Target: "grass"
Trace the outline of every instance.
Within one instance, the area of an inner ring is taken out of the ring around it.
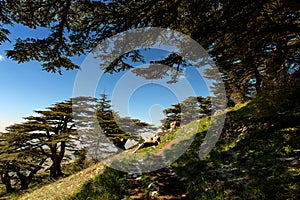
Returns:
[[[294,100],[297,96],[282,95],[288,98],[293,97],[289,100],[265,96],[227,110],[224,128],[216,145],[205,159],[200,160],[198,154],[202,143],[210,124],[214,120],[210,118],[203,118],[199,121],[190,123],[171,134],[167,134],[163,136],[159,145],[155,147],[150,147],[139,150],[135,155],[131,150],[115,157],[111,162],[131,163],[136,160],[143,160],[148,163],[151,156],[163,156],[172,157],[180,146],[190,146],[179,159],[173,162],[171,166],[177,174],[185,179],[185,183],[190,199],[300,199],[300,167],[299,163],[300,139],[300,114],[299,99]],[[126,184],[127,174],[105,167],[101,164],[96,164],[76,174],[42,187],[32,192],[23,194],[20,199],[114,199],[128,198],[128,193]],[[143,178],[147,181],[150,177],[146,174]],[[15,195],[10,199],[16,199],[21,196]]]
[[[71,176],[61,179],[57,181],[41,187],[33,191],[29,191],[26,193],[15,193],[5,197],[5,199],[35,200],[50,200],[79,199],[83,199],[116,200],[121,199],[126,196],[126,176],[125,174],[113,169],[105,167],[103,164],[98,163]]]
[[[143,172],[147,172],[159,169],[168,165],[173,162],[181,155],[182,155],[192,142],[199,128],[207,128],[210,118],[203,118],[202,123],[200,123],[197,121],[193,122],[182,127],[173,133],[165,134],[158,146],[154,146],[145,148],[139,150],[135,153],[132,153],[135,148],[124,152],[109,158],[109,159],[104,162],[105,164],[110,166],[121,171],[130,172],[136,172],[140,173]]]
[[[126,181],[127,175],[111,168],[105,168],[105,169],[102,173],[86,182],[81,186],[81,190],[75,194],[68,198],[74,200],[78,199],[82,199],[105,200],[119,200],[124,198],[127,194],[126,185]]]
[[[300,150],[300,118],[299,109],[297,102],[294,98],[289,101],[283,100],[274,100],[266,103],[267,98],[263,97],[257,99],[227,110],[227,117],[223,132],[216,146],[204,160],[197,159],[199,148],[203,140],[204,134],[199,132],[190,148],[182,157],[171,165],[179,175],[186,178],[186,182],[189,193],[191,199],[300,199],[300,179],[299,160],[297,152]],[[279,114],[285,110],[284,115]]]
[[[83,185],[88,181],[96,177],[100,174],[104,172],[104,168],[106,168],[101,164],[96,164],[92,166],[77,173],[66,178],[63,178],[57,181],[28,193],[23,194],[21,197],[17,196],[16,199],[28,200],[32,200],[37,199],[42,200],[67,199],[71,196],[81,191]]]
[[[99,163],[66,178],[64,178],[35,190],[22,194],[10,195],[10,199],[37,199],[41,200],[46,199],[96,199],[106,200],[120,199],[126,197],[127,193],[126,188],[126,174],[110,168],[108,168]],[[157,147],[151,147],[143,149],[137,154],[139,159],[142,158],[148,159],[145,155],[161,153],[162,149],[170,151],[170,148],[175,148],[176,144],[193,139],[197,131],[209,128],[209,118],[204,118],[199,122],[194,122],[177,131],[172,134],[168,134],[165,136]],[[197,130],[195,131],[190,131],[190,134],[186,134],[187,129]],[[165,147],[172,142],[172,145],[167,148]],[[131,154],[130,150],[127,154]],[[178,140],[174,139],[178,138]]]

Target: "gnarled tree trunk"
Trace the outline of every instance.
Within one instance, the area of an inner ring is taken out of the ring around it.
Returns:
[[[10,178],[9,173],[6,169],[1,175],[1,180],[4,185],[5,185],[6,191],[7,193],[11,193],[15,190],[12,188],[11,181],[11,176]]]

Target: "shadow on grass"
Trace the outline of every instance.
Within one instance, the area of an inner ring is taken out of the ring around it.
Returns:
[[[119,200],[123,198],[127,194],[126,187],[126,174],[113,169],[107,167],[104,171],[93,179],[89,181],[84,184],[79,192],[70,198],[70,199],[77,200],[81,199],[86,200],[84,199],[103,200]]]
[[[245,106],[227,113],[227,118],[223,132],[216,146],[204,160],[198,159],[198,152],[205,134],[199,132],[188,151],[175,162],[171,165],[180,176],[185,177],[190,199],[300,199],[300,163],[299,158],[300,142],[300,122],[299,101],[282,99],[265,104],[268,98],[264,97],[251,102]]]

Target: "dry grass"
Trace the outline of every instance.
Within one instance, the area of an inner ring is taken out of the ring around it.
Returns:
[[[20,199],[25,200],[46,200],[63,199],[67,199],[71,196],[79,192],[83,184],[91,179],[92,179],[104,171],[105,166],[103,164],[99,163],[94,165],[75,174],[65,178],[59,180],[51,184],[42,187],[29,193],[25,193]]]

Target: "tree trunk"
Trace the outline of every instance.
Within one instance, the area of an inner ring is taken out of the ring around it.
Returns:
[[[59,157],[57,155],[53,155],[53,158],[50,160],[52,160],[52,164],[50,168],[50,177],[54,179],[56,179],[62,176],[63,176],[63,174],[61,168],[61,163]]]
[[[9,179],[5,184],[7,194],[8,193],[12,193],[14,190],[11,185],[11,183]]]
[[[56,179],[63,176],[63,174],[61,168],[61,163],[63,158],[65,154],[66,141],[62,141],[60,147],[60,151],[61,152],[57,153],[57,148],[56,150],[57,145],[53,145],[55,146],[52,148],[51,147],[52,156],[51,154],[52,165],[50,169],[50,177],[54,179]]]
[[[257,67],[256,66],[254,70],[256,82],[255,83],[256,94],[259,96],[261,93],[262,81],[262,77],[260,73],[259,72]]]
[[[15,190],[12,188],[11,182],[10,175],[9,177],[9,173],[10,172],[6,171],[2,174],[1,175],[1,180],[4,185],[5,185],[6,191],[7,193],[11,193]]]
[[[243,96],[242,88],[239,86],[232,86],[233,88],[230,95],[231,100],[233,101],[235,105],[237,105],[243,103],[244,103],[244,94]]]
[[[95,157],[92,159],[97,163],[100,159],[98,153],[100,146],[100,141],[101,143],[100,138],[98,138],[97,141],[96,148],[95,149],[94,156],[91,157]]]
[[[35,169],[30,170],[30,172],[28,176],[27,176],[23,174],[19,171],[17,172],[17,176],[18,176],[21,182],[21,188],[20,188],[21,190],[28,189],[29,184],[30,184],[33,177],[42,167],[43,164],[46,160],[46,158],[40,161],[39,165],[34,168]]]
[[[17,173],[18,178],[19,177],[21,184],[21,188],[19,189],[23,190],[28,188],[29,182],[26,175],[22,174],[19,170]]]
[[[125,145],[127,141],[127,139],[118,139],[114,141],[115,146],[123,150],[126,150]]]
[[[51,148],[51,158],[52,164],[50,168],[50,177],[54,179],[56,179],[62,176],[63,174],[61,170],[61,166],[59,165],[61,164],[60,153],[58,155],[57,150],[57,145],[53,145]]]

